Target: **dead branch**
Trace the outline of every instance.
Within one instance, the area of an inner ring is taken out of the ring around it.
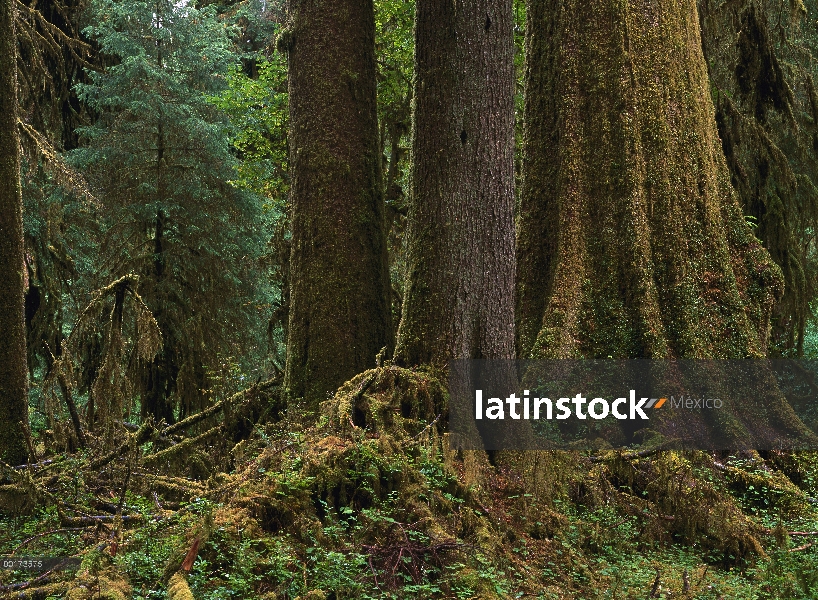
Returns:
[[[12,468],[16,470],[33,469],[42,468],[52,464],[56,461],[52,459],[48,459],[37,463],[33,463],[18,465]]]
[[[131,515],[124,515],[120,517],[116,515],[98,515],[74,517],[60,516],[60,523],[68,527],[80,528],[96,526],[105,523],[113,523],[121,519],[123,524],[131,524],[144,522],[144,516],[140,514],[135,514]]]
[[[156,430],[150,417],[142,425],[136,433],[132,434],[127,442],[105,455],[91,462],[89,468],[94,471],[98,470],[120,456],[124,454],[131,448],[142,445],[151,439]]]
[[[151,487],[173,493],[180,494],[187,496],[203,496],[208,492],[207,487],[195,481],[181,478],[157,475],[139,472],[134,472],[133,476],[145,478]]]
[[[223,425],[220,424],[195,437],[186,439],[168,448],[143,457],[142,462],[147,464],[159,462],[174,455],[180,451],[186,450],[191,448],[210,437],[223,431]]]
[[[275,384],[276,380],[269,380],[260,384],[256,384],[225,399],[220,401],[198,413],[165,428],[159,433],[166,437],[198,423],[203,420],[215,415],[240,400],[246,400],[248,395],[252,398],[257,392],[268,388]]]
[[[794,552],[806,550],[814,545],[814,543],[808,543],[801,546],[790,549],[789,552]]]
[[[373,558],[384,564],[388,572],[387,577],[392,587],[396,586],[397,573],[400,568],[406,569],[416,583],[422,579],[422,568],[423,563],[433,562],[440,563],[440,553],[461,548],[465,545],[455,540],[445,540],[438,543],[425,545],[416,543],[410,541],[404,528],[399,524],[404,536],[404,542],[390,545],[363,545],[362,549],[369,554],[368,562],[374,576],[376,572],[373,564]],[[375,576],[376,584],[380,585],[377,581],[377,576]]]
[[[433,421],[429,423],[426,427],[413,437],[413,439],[416,439],[420,437],[427,431],[431,428],[438,422],[442,415],[443,414],[438,414]]]
[[[627,454],[615,453],[611,453],[601,456],[594,456],[590,457],[590,462],[594,463],[598,463],[621,458],[625,460],[631,460],[649,457],[668,449],[675,444],[677,440],[667,440],[654,447],[636,452]]]
[[[11,592],[19,590],[26,590],[37,583],[39,587],[32,588],[31,592],[42,592],[45,588],[39,586],[51,582],[54,573],[72,559],[77,558],[74,556],[63,559],[51,568],[45,571],[33,579],[28,581],[4,586],[0,586],[0,592]],[[19,597],[46,598],[54,593],[50,592],[45,595],[24,596],[19,593],[15,597]]]
[[[648,598],[659,598],[659,593],[661,589],[660,577],[660,573],[657,568],[655,579],[653,583],[651,591],[649,594]]]
[[[81,531],[85,529],[85,527],[61,527],[63,528],[58,528],[36,534],[22,541],[19,545],[14,548],[10,554],[11,557],[20,549],[32,541],[39,538],[49,535],[68,532]]]
[[[64,597],[67,592],[71,589],[71,582],[64,582],[50,583],[35,587],[30,587],[33,583],[33,579],[32,581],[15,584],[11,586],[0,586],[0,591],[5,593],[14,592],[14,598],[20,599],[43,600],[49,597]]]

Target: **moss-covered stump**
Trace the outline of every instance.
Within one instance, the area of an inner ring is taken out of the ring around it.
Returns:
[[[432,423],[441,432],[447,413],[448,394],[445,382],[445,373],[431,368],[414,370],[391,366],[365,371],[341,386],[333,397],[322,405],[322,426],[327,430],[343,436],[350,435],[358,429],[365,429],[369,435],[386,434],[398,440],[415,437],[429,432],[424,430]]]

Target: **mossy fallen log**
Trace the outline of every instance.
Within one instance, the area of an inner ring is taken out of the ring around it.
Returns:
[[[167,593],[168,600],[196,600],[187,582],[186,575],[182,572],[176,572],[171,578],[168,584]]]
[[[129,440],[110,452],[95,460],[90,463],[89,468],[94,471],[98,470],[120,456],[124,454],[130,449],[143,444],[150,440],[156,431],[152,420],[148,419],[140,427],[136,432],[129,437]]]
[[[91,462],[89,466],[90,470],[97,470],[124,454],[133,447],[143,445],[155,437],[165,438],[173,434],[184,430],[227,409],[233,408],[237,403],[251,401],[259,395],[273,388],[279,383],[275,380],[270,380],[254,385],[219,402],[218,402],[202,411],[158,431],[151,420],[145,421],[135,433],[124,443],[110,452]]]
[[[64,597],[71,587],[72,582],[56,582],[43,585],[19,588],[12,592],[8,591],[2,592],[4,595],[0,597],[9,598],[35,600],[43,600],[54,597]]]
[[[61,525],[71,528],[80,527],[78,528],[93,526],[103,523],[113,523],[120,519],[122,523],[127,525],[138,524],[144,522],[144,516],[140,514],[126,515],[121,516],[113,515],[100,515],[73,517],[68,517],[61,514],[60,521]]]
[[[208,492],[207,487],[198,482],[182,478],[135,472],[133,475],[144,479],[147,487],[162,492],[183,497],[189,497],[202,496]]]
[[[223,426],[220,424],[195,437],[185,439],[177,444],[149,455],[143,457],[142,462],[146,464],[155,464],[191,449],[196,447],[200,443],[215,435],[223,432]]]

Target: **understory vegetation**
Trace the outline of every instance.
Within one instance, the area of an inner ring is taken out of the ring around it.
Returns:
[[[448,432],[448,360],[463,358],[818,358],[818,92],[818,0],[660,0],[645,3],[598,0],[597,21],[576,16],[569,2],[507,0],[503,16],[479,14],[478,28],[456,20],[473,0],[454,0],[457,34],[435,36],[437,0],[382,0],[349,4],[368,20],[348,38],[315,25],[321,3],[307,1],[15,0],[18,90],[19,119],[23,254],[12,274],[22,282],[19,381],[27,380],[25,412],[6,422],[0,363],[0,429],[26,460],[0,462],[0,598],[99,600],[586,599],[818,599],[818,451],[704,452],[643,443],[589,451],[463,451]],[[445,46],[462,34],[483,41],[504,27],[495,55]],[[496,102],[484,113],[474,96],[451,99],[450,86],[469,91],[467,74]],[[425,148],[445,148],[452,160],[417,152],[418,105],[426,101]],[[665,6],[675,10],[661,31],[644,16]],[[453,125],[448,111],[468,98],[470,114]],[[502,232],[471,232],[491,217],[509,226]],[[507,98],[485,73],[508,75]],[[441,202],[420,212],[419,190]],[[319,62],[344,51],[343,70]],[[453,51],[444,66],[433,64],[441,48]],[[0,271],[0,291],[14,278]],[[353,12],[338,9],[336,27]],[[441,143],[443,124],[456,132]],[[0,346],[7,334],[0,309]]]
[[[35,453],[50,457],[23,468],[3,467],[9,482],[0,488],[3,505],[17,513],[3,518],[0,555],[76,557],[75,564],[43,573],[3,570],[0,590],[11,597],[92,599],[359,598],[812,598],[818,591],[818,453],[750,453],[730,456],[633,448],[592,455],[564,452],[528,452],[513,456],[514,469],[490,464],[484,452],[453,450],[440,422],[448,397],[439,373],[385,365],[355,377],[324,403],[317,421],[306,420],[293,408],[253,425],[259,407],[278,406],[280,388],[275,381],[261,383],[216,405],[207,419],[192,418],[162,429],[150,423],[117,440],[111,451],[94,437],[84,453],[54,453],[39,440]]]

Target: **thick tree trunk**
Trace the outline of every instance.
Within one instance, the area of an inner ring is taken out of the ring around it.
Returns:
[[[740,0],[731,2],[699,1],[702,42],[716,108],[716,118],[732,183],[738,194],[744,213],[755,218],[755,232],[783,272],[785,281],[784,297],[774,308],[770,355],[802,355],[805,329],[811,313],[810,304],[818,294],[818,280],[815,276],[814,233],[818,228],[818,153],[818,96],[815,92],[811,26],[816,16],[816,3],[790,3],[784,11],[781,3],[770,0]]]
[[[26,461],[27,453],[21,422],[27,424],[27,375],[24,306],[24,257],[19,147],[17,129],[16,38],[14,28],[14,0],[0,0],[0,458],[7,463],[20,464]]]
[[[589,4],[570,0],[531,0],[528,5],[524,172],[518,223],[518,252],[522,258],[517,281],[519,352],[524,358],[627,357],[744,358],[765,355],[772,305],[782,292],[781,272],[751,232],[733,192],[720,144],[702,51],[696,0],[606,0]]]
[[[413,100],[412,161],[407,269],[402,318],[398,332],[396,359],[403,364],[445,364],[449,359],[488,358],[514,358],[514,182],[513,25],[512,0],[418,0],[415,29],[415,76]]]
[[[290,306],[285,384],[292,396],[307,398],[311,403],[324,399],[345,381],[362,370],[375,365],[375,358],[382,347],[392,345],[391,316],[377,121],[374,43],[374,16],[372,0],[339,0],[319,4],[308,0],[291,0],[289,29],[279,41],[279,47],[289,52],[290,157],[292,220]]]

